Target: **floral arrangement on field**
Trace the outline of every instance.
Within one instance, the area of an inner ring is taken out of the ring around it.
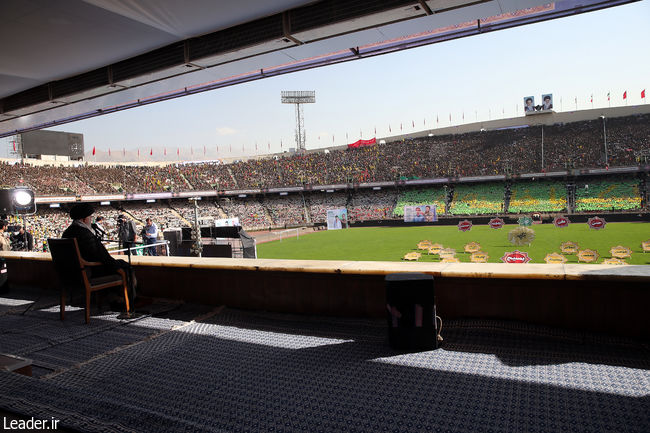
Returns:
[[[528,245],[532,243],[535,238],[535,232],[530,228],[525,226],[521,226],[511,230],[508,234],[508,239],[512,244],[517,246]]]

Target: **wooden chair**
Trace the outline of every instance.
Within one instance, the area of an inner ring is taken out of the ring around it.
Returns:
[[[79,288],[85,290],[85,321],[89,324],[90,314],[90,293],[108,288],[119,286],[123,286],[126,309],[128,313],[130,310],[127,287],[127,280],[126,273],[120,269],[114,274],[96,277],[91,277],[88,271],[95,266],[102,266],[102,263],[86,261],[81,257],[76,238],[62,239],[48,238],[48,244],[54,265],[61,282],[60,316],[63,321],[65,314],[66,288]]]

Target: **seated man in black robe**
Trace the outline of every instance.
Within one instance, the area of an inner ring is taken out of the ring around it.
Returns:
[[[63,233],[62,238],[76,238],[80,253],[83,259],[90,262],[100,262],[104,266],[98,266],[90,268],[93,277],[118,273],[121,270],[125,272],[127,276],[131,276],[131,287],[129,287],[129,298],[131,303],[133,300],[133,287],[137,284],[130,265],[126,261],[116,259],[110,255],[106,248],[96,236],[91,225],[91,216],[95,210],[89,203],[81,203],[73,205],[70,211],[70,217],[74,220],[71,224]],[[121,302],[123,302],[123,295],[121,290],[118,286],[112,293],[111,308],[113,308]]]

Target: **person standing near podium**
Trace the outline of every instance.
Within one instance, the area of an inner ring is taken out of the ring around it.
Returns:
[[[121,247],[126,249],[131,248],[135,245],[136,237],[136,227],[134,222],[126,217],[124,214],[120,214],[117,219],[118,225],[118,239],[121,245]]]
[[[143,230],[143,240],[146,245],[156,244],[158,235],[158,229],[155,223],[153,223],[151,218],[146,218],[146,224]],[[156,246],[152,246],[146,249],[148,255],[155,256],[157,255]]]

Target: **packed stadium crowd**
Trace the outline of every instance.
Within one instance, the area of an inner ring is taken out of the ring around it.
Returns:
[[[544,168],[541,164],[541,127],[523,127],[444,136],[430,136],[397,141],[354,149],[340,149],[240,161],[230,164],[215,162],[188,163],[159,166],[118,166],[82,165],[71,167],[0,163],[0,184],[6,186],[24,185],[33,188],[37,195],[79,195],[120,192],[124,193],[284,187],[300,185],[322,185],[436,177],[528,173],[563,170],[567,167],[584,168],[605,167],[603,126],[607,131],[609,167],[647,164],[650,153],[650,115],[633,116],[544,126]],[[241,225],[250,230],[326,223],[327,209],[347,208],[350,222],[401,218],[403,206],[424,203],[435,204],[439,214],[460,215],[537,212],[564,212],[570,207],[579,212],[614,211],[634,211],[648,206],[648,187],[644,179],[628,177],[624,179],[587,181],[572,186],[563,181],[463,184],[412,188],[357,189],[337,192],[320,190],[282,195],[272,194],[204,200],[199,207],[199,218],[239,218]],[[117,202],[102,211],[107,214],[106,224],[111,231],[115,229],[114,216],[123,211],[137,224],[139,231],[147,217],[153,218],[161,229],[190,225],[194,218],[194,204],[183,199],[157,203]],[[34,237],[34,249],[43,250],[45,238],[58,236],[69,222],[65,209],[41,208],[36,215],[28,217],[26,225]],[[22,222],[12,217],[10,222],[16,228]]]
[[[111,193],[124,192],[128,193],[198,190],[263,188],[378,181],[390,181],[400,178],[433,178],[438,177],[528,173],[561,170],[567,167],[588,168],[637,165],[642,156],[650,156],[650,114],[544,126],[544,163],[542,167],[542,126],[529,126],[454,135],[432,136],[401,140],[354,149],[339,149],[253,159],[227,164],[215,162],[172,164],[161,166],[109,166],[83,165],[76,167],[37,166],[16,164],[3,164],[0,182],[5,185],[23,184],[32,187],[38,195]],[[603,125],[606,121],[609,164],[605,164]]]

